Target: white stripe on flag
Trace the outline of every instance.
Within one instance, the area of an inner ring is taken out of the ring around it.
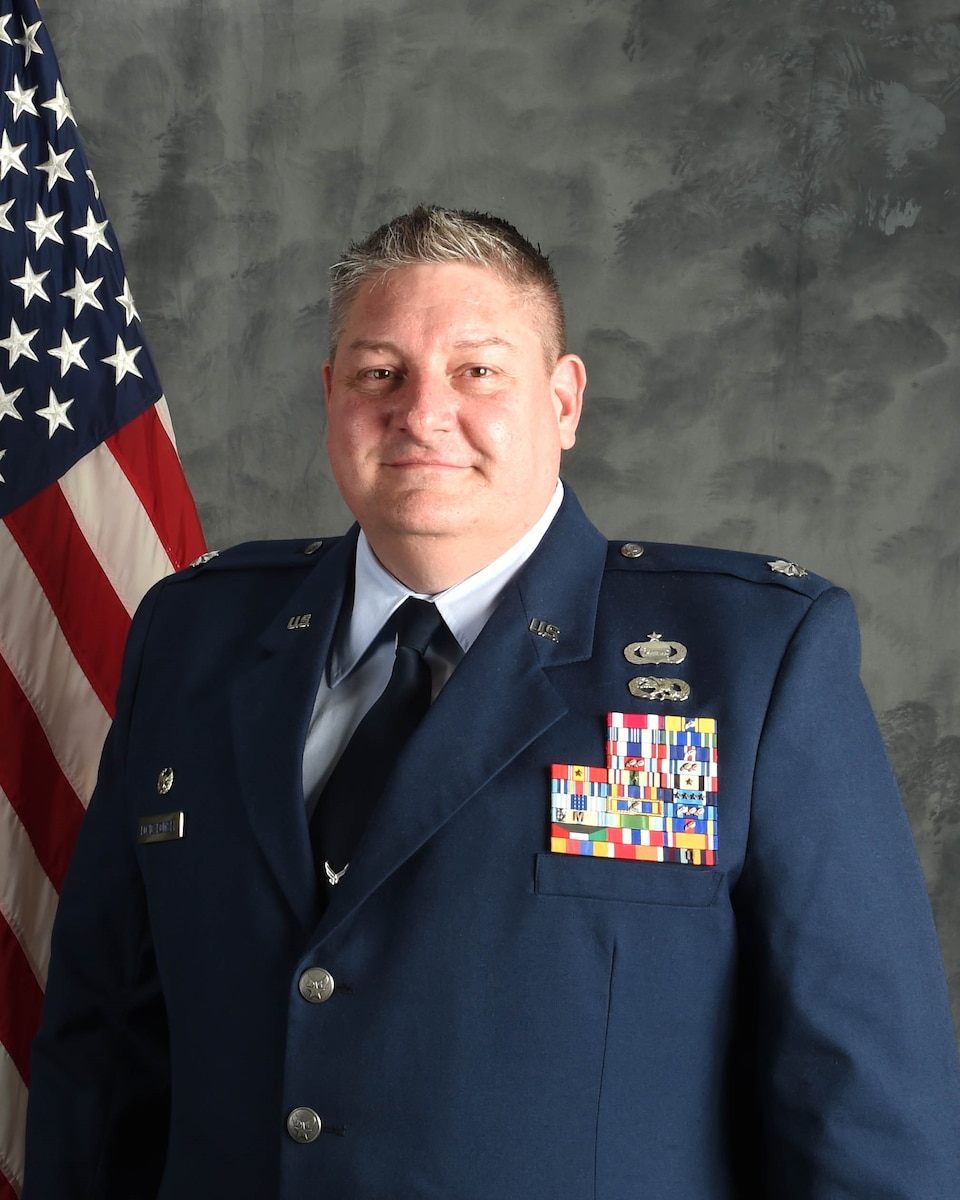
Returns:
[[[160,422],[167,434],[172,444],[175,451],[177,450],[177,443],[167,402],[165,396],[161,395],[155,406]]]
[[[110,725],[110,718],[77,662],[43,590],[4,522],[0,524],[0,653],[30,703],[46,735],[58,764],[85,807],[88,802],[96,780],[99,753]]]
[[[0,911],[18,940],[26,958],[41,987],[45,986],[50,954],[50,936],[59,897],[35,854],[31,841],[2,788],[0,788]]]
[[[124,472],[107,446],[101,443],[60,478],[60,486],[79,527],[126,610],[132,616],[149,587],[172,570],[171,562],[140,500]]]
[[[4,1048],[0,1043],[0,1097],[4,1098],[0,1106],[0,1169],[13,1185],[18,1194],[22,1187],[24,1167],[24,1138],[26,1123],[27,1089],[16,1067]]]

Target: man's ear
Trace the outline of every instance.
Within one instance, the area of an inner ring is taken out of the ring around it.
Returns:
[[[570,448],[575,444],[577,430],[582,410],[583,397],[586,384],[586,369],[582,360],[575,354],[565,354],[558,361],[552,373],[551,384],[557,411],[561,448],[565,450]]]
[[[327,359],[323,364],[322,369],[322,378],[325,397],[325,402],[329,403],[332,378],[332,367],[331,360]]]

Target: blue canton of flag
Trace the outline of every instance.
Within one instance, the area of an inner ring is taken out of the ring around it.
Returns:
[[[159,380],[144,339],[116,241],[78,135],[76,122],[61,82],[52,45],[34,0],[17,0],[12,11],[0,12],[0,79],[2,126],[0,133],[0,501],[0,518],[63,475],[85,454],[155,403],[162,396]]]

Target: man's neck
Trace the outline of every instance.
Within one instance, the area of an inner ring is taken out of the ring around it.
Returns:
[[[431,596],[447,590],[481,570],[507,550],[509,546],[467,545],[461,537],[422,537],[392,538],[385,543],[368,536],[371,547],[379,562],[401,583],[413,592]]]
[[[558,484],[542,514],[532,526],[517,529],[515,536],[507,536],[498,541],[480,540],[463,535],[430,536],[416,535],[384,537],[365,531],[371,549],[382,566],[408,589],[421,595],[433,596],[443,592],[469,578],[496,561],[529,536],[535,546],[555,516],[562,500],[562,487]]]

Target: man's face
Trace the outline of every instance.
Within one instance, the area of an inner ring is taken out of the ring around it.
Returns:
[[[477,570],[512,545],[542,515],[556,484],[561,452],[574,444],[585,379],[583,364],[571,354],[548,366],[540,330],[540,302],[517,291],[484,267],[457,263],[401,267],[363,285],[351,305],[334,362],[323,365],[328,417],[327,447],[336,483],[379,557],[390,566],[390,545],[415,543],[428,554],[439,547],[434,539],[464,539]]]

